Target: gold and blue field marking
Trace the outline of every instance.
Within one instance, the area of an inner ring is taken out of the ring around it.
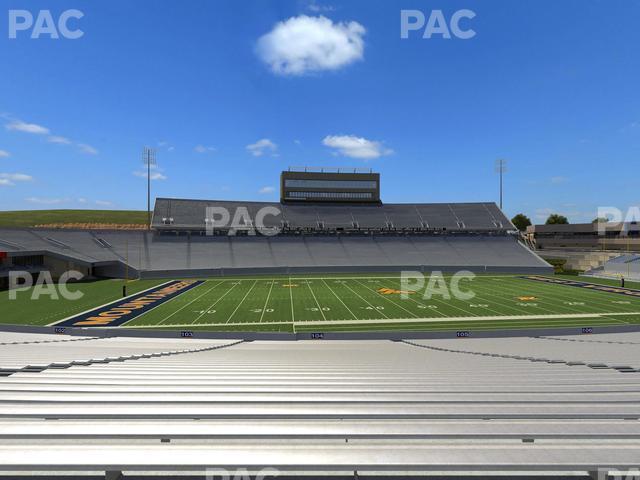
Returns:
[[[592,283],[572,280],[553,278],[535,275],[527,276],[520,277],[524,279],[553,284],[577,287],[608,293],[612,293],[617,294],[640,298],[640,290],[622,287],[618,287]]]
[[[117,327],[182,294],[200,285],[204,281],[179,281],[175,280],[164,284],[152,289],[131,296],[75,316],[67,319],[55,326],[61,327]]]

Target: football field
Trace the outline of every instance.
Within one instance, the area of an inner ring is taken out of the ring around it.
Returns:
[[[425,288],[404,291],[398,276],[358,277],[310,277],[223,279],[210,280],[126,323],[124,327],[141,328],[172,328],[303,332],[388,330],[393,329],[428,330],[522,328],[537,327],[615,325],[640,322],[640,297],[557,284],[551,284],[517,276],[480,276],[460,284],[461,290],[472,294],[473,298],[457,299],[447,278],[447,288],[431,291],[432,295],[425,295]]]
[[[285,332],[376,331],[389,330],[444,331],[620,325],[640,323],[640,285],[630,283],[626,290],[617,289],[617,281],[556,276],[546,277],[506,275],[480,275],[460,282],[460,290],[471,295],[464,298],[456,296],[450,277],[443,277],[444,285],[434,289],[414,288],[402,284],[399,275],[320,275],[316,276],[211,278],[198,281],[181,281],[147,280],[130,282],[126,288],[130,297],[122,298],[122,281],[108,280],[72,285],[70,289],[84,292],[81,300],[42,298],[34,300],[28,291],[20,293],[16,300],[10,300],[6,291],[1,296],[2,324],[50,325],[148,329]],[[123,318],[114,323],[114,312]],[[138,311],[137,306],[146,301],[147,305]],[[110,321],[95,323],[96,318]]]

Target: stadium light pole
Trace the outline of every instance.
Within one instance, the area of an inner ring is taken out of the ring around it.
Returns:
[[[500,196],[499,205],[501,211],[503,208],[503,177],[507,170],[507,160],[503,159],[497,159],[495,163],[495,170],[499,175],[499,181],[500,187],[499,198]]]
[[[151,230],[151,208],[150,210],[151,202],[151,169],[156,166],[156,152],[154,148],[144,146],[143,151],[143,164],[147,166],[147,230]]]

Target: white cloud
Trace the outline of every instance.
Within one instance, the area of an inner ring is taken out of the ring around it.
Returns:
[[[19,173],[0,173],[0,186],[14,186],[16,182],[25,182],[32,181],[33,177],[25,174]]]
[[[29,197],[25,199],[28,203],[36,204],[49,205],[55,205],[69,202],[69,198],[51,198],[33,197]]]
[[[10,157],[10,153],[4,150],[0,150],[0,158],[6,158]]]
[[[566,183],[568,180],[568,178],[561,176],[553,176],[555,177],[551,177],[550,182],[553,184],[559,184]]]
[[[77,146],[79,149],[81,153],[92,155],[98,155],[98,150],[88,144],[78,143]]]
[[[10,131],[15,131],[40,135],[47,135],[47,142],[60,145],[75,145],[81,153],[92,155],[98,155],[98,150],[90,145],[83,143],[75,143],[67,137],[51,134],[50,130],[43,126],[31,123],[24,122],[20,120],[12,120],[4,127]]]
[[[167,151],[173,151],[175,150],[175,146],[171,145],[168,141],[161,141],[159,142],[158,143],[158,147],[161,148],[166,148]]]
[[[68,197],[63,198],[47,197],[29,197],[24,199],[25,201],[32,204],[45,205],[58,205],[63,204],[73,205],[75,204],[86,205],[90,202],[85,198],[78,198],[76,199]],[[99,206],[111,206],[114,204],[112,202],[97,200],[92,202]]]
[[[324,138],[322,143],[326,146],[336,149],[342,155],[353,158],[368,160],[378,158],[384,155],[389,155],[394,152],[390,149],[385,148],[381,142],[369,140],[364,138],[351,135],[343,135],[341,136],[328,136]]]
[[[5,125],[5,129],[12,131],[17,131],[27,133],[42,135],[48,135],[50,132],[48,128],[35,124],[23,122],[19,120],[15,120]]]
[[[215,148],[210,146],[198,145],[195,148],[194,146],[194,151],[198,153],[204,153],[211,152],[215,151]]]
[[[62,136],[52,135],[47,138],[47,141],[51,143],[64,145],[68,145],[72,143],[68,138]]]
[[[270,194],[275,192],[275,188],[270,186],[264,186],[266,187],[262,187],[258,192],[260,194]]]
[[[150,179],[153,180],[166,180],[168,177],[163,174],[159,172],[155,171],[156,172],[151,172]],[[134,171],[133,174],[134,175],[138,177],[145,178],[145,179],[148,177],[147,172],[141,171]]]
[[[270,152],[274,155],[277,150],[277,145],[269,139],[265,138],[260,140],[253,144],[247,145],[246,148],[253,156],[259,157],[263,155],[268,152]]]
[[[290,75],[302,75],[306,73],[327,70],[335,70],[348,65],[363,58],[365,28],[357,22],[337,23],[323,16],[313,17],[302,15],[277,23],[271,31],[260,38],[257,44],[257,52],[259,56],[271,69],[275,74]]]

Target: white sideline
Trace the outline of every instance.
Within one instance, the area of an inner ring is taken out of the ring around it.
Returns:
[[[536,320],[573,319],[593,319],[611,316],[631,316],[640,315],[640,312],[622,312],[617,313],[577,314],[541,315],[485,316],[453,317],[419,318],[412,318],[353,320],[354,319],[340,320],[294,321],[293,324],[298,326],[311,325],[368,324],[411,323],[420,323],[424,322],[428,323],[447,322],[470,321],[507,320]],[[144,328],[165,328],[169,327],[173,328],[211,326],[244,326],[278,324],[291,324],[292,322],[280,321],[282,322],[257,322],[235,323],[203,323],[190,325],[184,324],[141,325],[129,328],[141,329]],[[120,328],[118,327],[105,327],[108,328]]]
[[[170,280],[163,283],[135,293],[124,297],[113,300],[102,305],[95,306],[85,311],[76,313],[67,317],[46,325],[49,326],[54,326],[58,324],[66,321],[73,318],[90,312],[94,310],[104,308],[112,304],[122,301],[124,301],[137,295],[143,294],[149,291],[160,288],[167,285],[176,280]]]

